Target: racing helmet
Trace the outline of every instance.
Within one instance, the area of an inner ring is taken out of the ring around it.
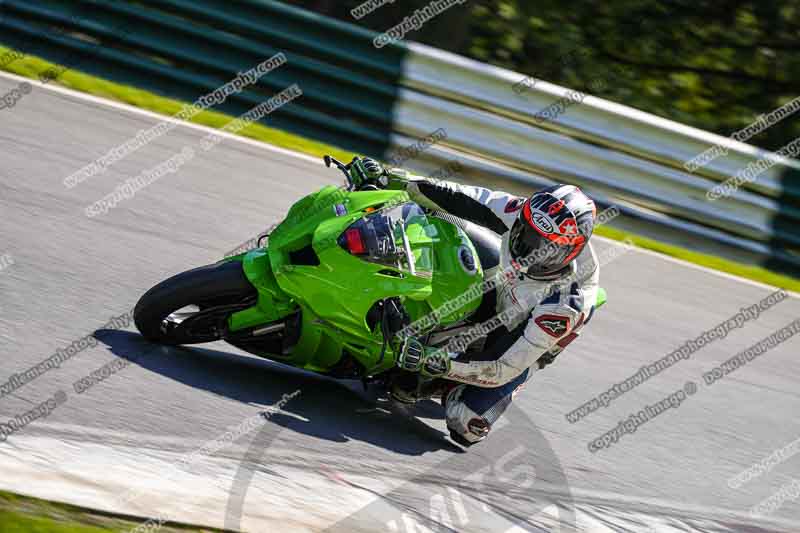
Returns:
[[[521,271],[534,278],[544,278],[556,275],[569,266],[583,250],[593,231],[596,208],[594,202],[577,187],[570,185],[556,185],[537,192],[525,201],[511,230],[509,238],[509,249],[511,256]]]

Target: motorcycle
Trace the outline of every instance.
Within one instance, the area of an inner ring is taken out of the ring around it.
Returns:
[[[222,340],[251,354],[336,378],[362,380],[365,384],[377,382],[391,391],[398,383],[419,393],[427,379],[397,367],[397,357],[405,328],[413,323],[416,336],[431,346],[441,345],[494,309],[480,309],[485,298],[480,290],[475,298],[463,298],[470,288],[483,283],[485,271],[499,264],[500,238],[495,233],[445,213],[427,210],[412,201],[404,190],[383,190],[371,183],[356,187],[349,172],[352,162],[347,165],[325,155],[325,166],[334,165],[346,175],[347,187],[326,186],[294,203],[284,220],[268,234],[266,244],[214,264],[183,272],[160,283],[144,293],[134,309],[134,320],[139,331],[148,341],[170,345],[196,344]],[[423,396],[403,394],[404,401],[412,402]],[[422,320],[435,312],[436,320]]]

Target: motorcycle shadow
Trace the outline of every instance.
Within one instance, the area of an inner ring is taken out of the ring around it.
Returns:
[[[404,409],[395,407],[375,396],[374,391],[362,392],[360,383],[348,383],[252,356],[200,347],[177,347],[152,344],[137,333],[102,329],[93,335],[114,354],[150,371],[155,372],[183,384],[241,402],[267,408],[264,413],[266,422],[310,437],[343,444],[351,440],[362,441],[399,454],[416,456],[431,452],[444,451],[464,453],[463,449],[452,443],[443,432],[426,424]],[[426,418],[437,418],[435,409],[423,405],[419,412]]]

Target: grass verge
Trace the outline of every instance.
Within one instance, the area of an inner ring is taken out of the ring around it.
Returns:
[[[715,256],[692,251],[681,247],[664,243],[610,227],[600,227],[596,234],[615,240],[632,239],[636,246],[719,271],[793,291],[800,292],[800,280],[756,266],[746,265]],[[171,117],[182,109],[183,102],[72,70],[67,70],[55,81],[60,85],[82,92],[122,102]],[[329,154],[343,161],[350,161],[354,153],[277,129],[254,123],[242,130],[240,135],[276,146],[319,157]],[[27,55],[2,67],[2,69],[29,78],[38,79],[39,75],[53,67],[52,63],[37,57]],[[191,118],[191,122],[219,129],[232,120],[231,116],[212,111],[204,111]],[[11,49],[0,47],[0,56]]]
[[[185,102],[163,97],[147,91],[109,81],[74,70],[65,70],[53,83],[89,94],[125,103],[167,116],[173,116],[181,110]],[[320,157],[329,154],[343,161],[350,161],[354,154],[348,151],[257,123],[251,123],[237,134],[280,147]],[[40,75],[52,68],[54,64],[34,56],[27,55],[0,68],[18,75],[38,80]],[[229,123],[235,117],[214,111],[204,110],[191,118],[190,122],[218,129]],[[0,56],[13,50],[5,47],[0,47]]]
[[[9,533],[129,533],[144,522],[108,513],[104,513],[66,504],[55,503],[19,495],[0,490],[0,532]],[[163,533],[221,533],[223,530],[179,525],[168,523],[157,530]]]
[[[768,270],[762,267],[742,264],[726,259],[711,255],[693,251],[677,246],[665,243],[624,231],[613,227],[602,226],[596,229],[596,234],[615,240],[622,241],[629,237],[636,246],[691,263],[747,279],[763,283],[791,291],[800,293],[800,280]]]

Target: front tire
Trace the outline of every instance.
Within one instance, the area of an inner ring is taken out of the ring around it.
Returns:
[[[245,275],[240,261],[227,261],[190,270],[169,278],[150,289],[139,300],[134,310],[134,321],[141,334],[149,341],[168,345],[195,344],[220,340],[226,334],[227,317],[233,312],[253,305],[257,297],[257,292]]]

